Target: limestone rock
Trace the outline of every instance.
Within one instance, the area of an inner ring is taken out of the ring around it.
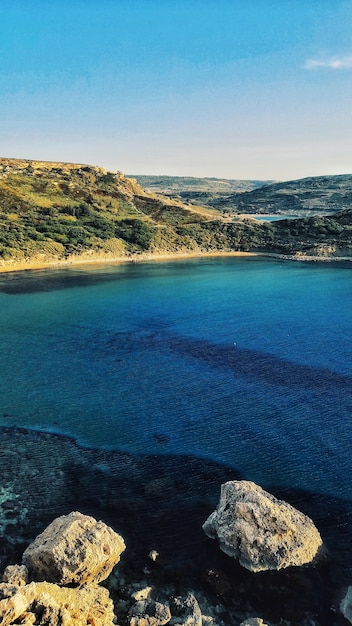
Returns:
[[[221,486],[221,494],[219,503],[216,510],[212,513],[203,525],[203,529],[208,536],[218,540],[220,547],[225,553],[238,559],[241,565],[253,572],[268,570],[278,570],[291,566],[298,566],[311,562],[322,544],[322,540],[318,531],[311,520],[306,516],[287,503],[279,500],[250,481],[229,481]]]
[[[108,590],[96,585],[90,585],[79,589],[60,587],[56,584],[44,582],[32,583],[13,590],[14,594],[0,601],[0,622],[2,626],[10,626],[15,623],[19,623],[28,625],[33,624],[40,626],[76,626],[86,626],[90,624],[97,626],[113,626],[115,622],[112,599],[110,599]]]
[[[263,621],[261,618],[248,618],[239,625],[242,626],[267,626]]]
[[[129,626],[163,626],[169,622],[171,618],[170,608],[165,604],[155,601],[146,600],[139,600],[130,610]]]
[[[68,515],[57,518],[43,531],[25,551],[23,555],[23,564],[27,566],[32,579],[61,584],[59,585],[76,584],[81,585],[89,581],[99,582],[107,578],[113,568],[120,559],[120,555],[126,547],[123,538],[102,522],[78,512],[73,512]]]
[[[352,623],[352,586],[349,586],[346,594],[340,605],[340,609],[343,615],[348,621]]]
[[[198,602],[193,594],[189,594],[186,598],[177,597],[172,599],[171,605],[172,619],[170,624],[180,626],[202,626],[202,614]]]
[[[2,577],[2,581],[6,583],[11,583],[12,585],[21,586],[28,584],[28,571],[26,566],[22,565],[21,566],[17,565],[10,565],[6,567]]]
[[[21,591],[18,591],[9,597],[5,598],[0,601],[0,617],[2,626],[9,626],[26,613],[30,602],[26,594]]]

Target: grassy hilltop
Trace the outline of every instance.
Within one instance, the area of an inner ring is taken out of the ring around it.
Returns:
[[[102,168],[76,164],[43,162],[2,158],[0,162],[0,263],[4,264],[15,261],[57,261],[78,257],[116,258],[145,253],[149,254],[234,251],[274,252],[284,254],[352,256],[352,210],[348,208],[328,216],[312,216],[297,220],[284,220],[277,222],[258,222],[253,219],[241,219],[235,216],[225,217],[215,209],[184,203],[167,197],[144,191],[135,180],[126,178],[123,174],[108,172]],[[261,187],[256,193],[268,188]]]

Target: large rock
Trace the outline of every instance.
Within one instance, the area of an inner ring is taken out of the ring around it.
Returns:
[[[220,500],[217,508],[204,523],[203,528],[206,534],[210,537],[218,540],[220,547],[225,553],[238,559],[241,565],[253,572],[257,572],[265,570],[278,570],[291,566],[298,566],[311,562],[322,544],[322,540],[318,531],[311,520],[306,516],[287,503],[279,500],[250,481],[231,481],[222,485]]]
[[[43,531],[25,551],[23,555],[23,564],[27,566],[32,580],[56,583],[60,585],[76,584],[81,585],[86,582],[93,582],[97,583],[105,579],[119,560],[125,546],[123,538],[102,522],[78,512],[73,512],[68,515],[57,518]]]
[[[0,626],[24,625],[53,626],[113,626],[116,622],[113,603],[107,589],[98,586],[97,582],[105,578],[119,559],[121,552],[125,547],[123,539],[103,523],[92,518],[75,512],[56,519],[46,529],[24,552],[22,566],[10,565],[5,569],[0,586]]]

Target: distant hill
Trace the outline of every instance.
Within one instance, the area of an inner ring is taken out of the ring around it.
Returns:
[[[197,177],[187,177],[169,176],[163,175],[159,176],[145,175],[131,175],[132,178],[136,179],[139,184],[149,191],[168,193],[176,193],[192,191],[197,192],[239,192],[250,191],[265,184],[270,184],[272,181],[229,179],[223,179],[212,177],[201,178]]]
[[[162,177],[136,177],[140,183],[151,189],[158,188],[172,197],[179,196],[184,202],[196,201],[200,204],[211,207],[219,211],[240,214],[252,214],[295,215],[305,216],[321,214],[343,210],[352,207],[352,175],[337,175],[313,177],[285,182],[259,181],[243,181],[215,179],[202,179]]]
[[[165,195],[168,197],[180,200],[186,203],[192,203],[211,207],[218,210],[223,208],[221,205],[224,199],[234,194],[250,191],[275,181],[270,181],[231,179],[208,178],[164,176],[136,175],[131,177],[136,179],[138,183],[148,191]]]
[[[261,188],[252,190],[240,195],[236,194],[228,197],[227,201],[231,202],[235,211],[239,213],[265,213],[278,214],[295,213],[300,216],[339,211],[350,208],[352,204],[352,175],[337,175],[335,176],[326,176],[312,177],[262,186]]]
[[[102,168],[79,164],[44,162],[2,158],[0,162],[0,263],[3,267],[15,262],[44,264],[77,260],[112,260],[118,258],[148,258],[162,254],[212,253],[238,251],[277,253],[287,255],[322,257],[352,257],[352,211],[347,192],[352,177],[326,177],[271,185],[237,195],[252,198],[250,202],[266,213],[273,212],[273,204],[264,204],[264,197],[273,198],[276,193],[296,197],[301,189],[302,201],[311,203],[311,212],[323,202],[336,212],[327,216],[313,215],[296,220],[285,219],[275,222],[259,222],[254,219],[221,213],[208,207],[186,204],[166,196],[145,191],[137,182],[126,177],[120,172],[108,172]],[[255,205],[252,194],[261,194],[262,204]],[[336,211],[337,205],[344,210]]]

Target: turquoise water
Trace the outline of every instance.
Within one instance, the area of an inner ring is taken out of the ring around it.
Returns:
[[[267,487],[297,488],[352,500],[352,329],[352,269],[340,265],[299,263],[242,257],[122,265],[108,268],[55,270],[8,274],[0,277],[1,378],[0,383],[0,424],[69,434],[85,445],[123,450],[138,454],[186,454],[211,459],[240,471],[244,477]]]
[[[253,215],[254,219],[258,221],[269,221],[267,222],[278,221],[288,219],[297,219],[301,216],[297,215],[263,215],[257,214],[259,215]]]

